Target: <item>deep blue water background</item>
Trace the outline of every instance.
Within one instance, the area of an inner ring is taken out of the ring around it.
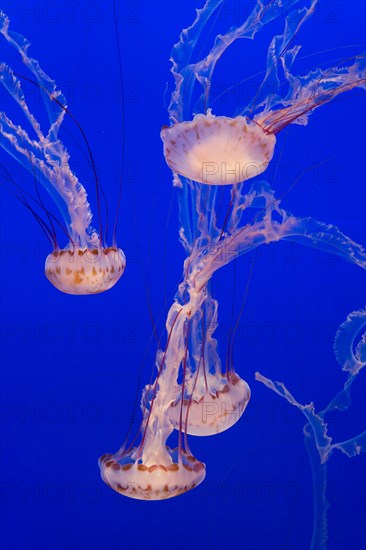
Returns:
[[[336,330],[349,312],[365,305],[365,274],[357,267],[314,250],[283,243],[261,248],[255,262],[253,276],[235,347],[235,369],[252,387],[252,399],[242,420],[227,432],[212,438],[191,438],[192,451],[207,464],[207,478],[199,487],[181,497],[161,502],[142,502],[124,498],[108,488],[100,479],[97,458],[105,452],[116,452],[127,430],[140,381],[147,384],[154,363],[155,343],[145,352],[151,333],[148,300],[160,330],[181,272],[184,253],[178,242],[178,211],[169,169],[165,166],[159,132],[168,121],[164,100],[166,82],[171,83],[169,55],[181,29],[192,23],[195,9],[202,2],[139,0],[118,3],[125,89],[126,169],[118,239],[127,256],[127,270],[117,286],[105,294],[77,298],[56,292],[43,275],[43,265],[49,246],[33,217],[1,186],[1,520],[0,550],[95,550],[192,548],[264,550],[309,549],[313,511],[310,468],[302,439],[303,416],[253,379],[255,370],[284,382],[302,404],[313,400],[318,409],[324,406],[345,381],[331,348]],[[1,1],[0,5],[11,18],[12,28],[32,41],[31,53],[55,80],[68,98],[69,107],[87,133],[112,212],[116,201],[120,165],[122,109],[112,5],[111,1]],[[272,185],[283,192],[303,170],[328,158],[327,164],[306,173],[282,204],[297,215],[310,215],[336,225],[357,242],[366,242],[365,139],[365,102],[361,92],[355,91],[314,112],[307,127],[293,126],[280,135],[272,170],[267,173]],[[363,1],[322,1],[313,18],[302,29],[296,41],[304,45],[299,57],[309,56],[294,65],[298,73],[343,59],[362,50],[365,39],[365,5]],[[329,461],[329,549],[363,549],[365,534],[365,456],[349,459],[337,453]],[[266,51],[271,37],[282,30],[282,21],[267,26],[253,41],[238,41],[218,64],[214,95],[265,68]],[[224,361],[234,291],[239,310],[252,258],[243,258],[236,262],[236,287],[233,291],[233,265],[214,276],[214,292],[220,301],[220,326],[217,335]],[[365,376],[362,372],[356,385],[352,410],[330,418],[330,434],[345,439],[365,429]],[[67,120],[61,137],[71,153],[72,167],[89,191],[94,211],[93,180],[82,152],[84,145],[74,125]],[[255,77],[218,101],[214,113],[232,115],[236,106],[246,102],[259,78]],[[227,0],[217,22],[217,31],[240,23],[254,2]],[[0,151],[1,160],[24,186],[32,188],[32,177]],[[13,52],[1,41],[1,58],[20,69]],[[32,95],[31,105],[37,117],[42,108],[36,91],[24,86]],[[0,92],[3,109],[17,117],[12,103]]]

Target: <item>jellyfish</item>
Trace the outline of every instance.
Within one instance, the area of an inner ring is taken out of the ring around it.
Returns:
[[[197,182],[213,185],[232,185],[252,178],[265,171],[273,156],[276,141],[275,132],[266,132],[266,128],[255,121],[240,115],[234,118],[213,115],[212,110],[208,109],[207,114],[197,114],[192,121],[177,123],[162,130],[161,135],[164,145],[164,154],[167,164],[175,173]]]
[[[313,13],[317,0],[301,2],[294,0],[253,1],[253,11],[240,27],[232,27],[224,34],[217,37],[207,56],[192,62],[198,41],[211,17],[222,4],[222,0],[207,0],[191,26],[183,30],[171,53],[172,68],[175,84],[168,109],[171,125],[163,127],[161,134],[166,162],[172,171],[178,198],[180,219],[180,241],[186,253],[181,281],[166,320],[166,346],[156,352],[156,380],[145,387],[141,400],[142,420],[139,435],[125,441],[117,453],[104,455],[98,460],[103,480],[118,493],[137,499],[158,500],[173,497],[196,487],[205,478],[205,465],[190,451],[188,435],[203,436],[215,435],[231,427],[240,419],[249,403],[251,391],[246,381],[239,376],[234,367],[230,345],[223,365],[214,333],[218,325],[218,302],[212,295],[210,282],[215,272],[239,257],[259,247],[286,240],[317,248],[341,257],[362,269],[366,269],[366,253],[363,247],[344,234],[336,227],[309,217],[297,217],[282,207],[282,200],[266,181],[255,178],[265,171],[273,156],[277,133],[290,124],[306,125],[312,112],[341,94],[356,88],[366,88],[365,56],[356,56],[341,67],[318,68],[301,77],[292,71],[300,47],[292,44],[301,27]],[[265,77],[260,88],[248,105],[239,107],[237,116],[215,116],[210,105],[211,82],[216,63],[229,46],[237,39],[254,39],[256,33],[276,19],[285,19],[283,34],[274,37],[269,47]],[[220,222],[217,200],[220,185],[231,185],[231,198],[225,218]],[[166,444],[175,433],[179,445],[173,449]],[[197,101],[192,101],[195,86],[202,90]],[[271,94],[265,94],[269,81]]]
[[[112,245],[106,246],[101,217],[100,196],[101,192],[96,169],[89,145],[82,129],[67,107],[65,98],[55,83],[41,68],[37,61],[28,56],[29,42],[22,36],[9,30],[9,18],[0,11],[0,31],[3,37],[19,54],[30,76],[16,74],[5,62],[0,62],[0,82],[17,104],[31,128],[31,134],[21,126],[14,123],[4,112],[0,112],[0,145],[18,162],[25,167],[50,195],[55,201],[63,219],[63,224],[46,209],[37,187],[37,198],[30,197],[29,193],[21,189],[16,182],[12,182],[19,193],[22,201],[35,215],[54,249],[45,260],[45,276],[59,290],[66,293],[79,295],[100,293],[113,287],[122,275],[126,264],[124,253],[117,245],[115,230]],[[84,137],[89,154],[91,167],[95,176],[98,207],[99,233],[92,225],[92,214],[85,189],[69,166],[69,155],[58,134],[66,114],[72,118]],[[30,110],[22,89],[22,79],[40,89],[47,113],[49,125],[45,132]],[[59,246],[56,234],[56,226],[60,226],[68,240],[67,246],[63,248]],[[40,208],[47,221],[34,212],[34,204]],[[5,178],[12,181],[10,174],[6,173]]]
[[[261,86],[249,105],[238,108],[238,113],[235,117],[215,116],[208,106],[213,71],[217,62],[228,47],[238,39],[253,38],[260,28],[297,2],[288,1],[281,5],[277,2],[258,3],[242,26],[232,28],[223,36],[217,37],[214,46],[206,57],[194,64],[189,64],[188,57],[186,66],[181,68],[182,61],[174,62],[173,73],[177,82],[169,112],[172,126],[162,128],[161,135],[164,146],[164,156],[176,179],[180,176],[202,183],[213,185],[231,185],[240,183],[259,175],[266,170],[274,154],[277,134],[290,124],[306,125],[310,114],[317,108],[335,98],[340,94],[357,87],[365,88],[365,56],[361,55],[352,60],[349,66],[314,70],[303,76],[292,75],[291,69],[300,50],[299,46],[289,47],[301,27],[313,13],[318,0],[313,0],[308,7],[291,12],[287,17],[283,35],[274,37],[269,47],[267,70]],[[203,87],[202,95],[193,110],[197,113],[192,120],[184,120],[181,99],[183,93],[189,93],[195,80]],[[198,40],[194,34],[197,25],[193,25],[181,39],[180,53],[184,55],[189,48],[189,40]],[[288,92],[285,96],[281,91],[283,84],[278,77],[280,64],[288,85]],[[209,3],[207,10],[208,15],[222,3],[213,1]],[[269,83],[272,94],[265,95]]]

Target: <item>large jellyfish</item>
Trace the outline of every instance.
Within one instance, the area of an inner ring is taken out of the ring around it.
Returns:
[[[54,286],[65,293],[74,294],[92,294],[102,292],[111,288],[123,274],[126,262],[123,251],[117,246],[115,232],[111,246],[106,246],[100,208],[100,188],[96,168],[84,132],[67,107],[65,98],[52,79],[42,70],[37,61],[28,56],[29,42],[22,36],[9,30],[9,18],[0,10],[0,31],[3,37],[19,54],[30,76],[17,75],[5,62],[0,62],[0,82],[18,105],[30,125],[32,134],[28,133],[23,127],[14,123],[4,112],[0,112],[0,145],[15,159],[26,168],[54,199],[63,217],[63,224],[49,212],[40,196],[37,187],[37,198],[32,197],[13,182],[23,203],[33,212],[32,200],[46,216],[46,222],[39,214],[35,215],[53,246],[53,251],[46,257],[45,268],[46,276]],[[86,142],[89,154],[91,167],[95,176],[98,206],[99,232],[91,226],[92,214],[85,189],[69,166],[69,155],[58,134],[66,114],[70,116],[78,126]],[[21,84],[22,79],[39,88],[43,98],[48,116],[49,124],[46,133],[29,108]],[[56,236],[56,227],[61,226],[69,241],[65,248],[61,249]],[[5,178],[9,180],[11,176],[5,170]]]
[[[294,39],[315,8],[317,1],[279,0],[253,2],[253,11],[240,27],[232,27],[224,34],[217,37],[207,55],[193,62],[193,55],[200,56],[197,45],[210,19],[220,7],[222,0],[207,0],[190,27],[183,30],[171,56],[175,84],[168,110],[171,125],[162,129],[165,159],[172,170],[180,208],[180,240],[187,254],[181,282],[166,321],[166,344],[156,355],[157,378],[144,389],[141,404],[143,415],[140,434],[124,443],[118,452],[101,456],[99,463],[103,480],[117,492],[136,499],[155,500],[176,496],[197,486],[205,478],[205,466],[189,449],[188,435],[209,436],[230,428],[243,414],[250,398],[250,386],[235,372],[229,350],[223,366],[214,334],[218,324],[218,304],[211,293],[210,280],[216,271],[236,258],[260,246],[284,240],[293,241],[337,255],[362,269],[366,269],[366,251],[336,227],[309,217],[299,218],[282,208],[281,200],[266,182],[256,178],[250,185],[246,181],[264,172],[272,158],[277,133],[290,124],[306,125],[312,111],[343,93],[356,88],[366,88],[365,55],[354,56],[341,66],[315,69],[304,75],[296,75],[295,63],[300,47],[294,44]],[[261,87],[247,106],[239,106],[236,117],[215,116],[210,106],[212,76],[217,62],[229,46],[238,39],[253,39],[260,30],[276,19],[284,20],[283,34],[274,37],[269,46],[265,76]],[[366,449],[360,436],[339,445],[331,443],[323,417],[330,408],[343,408],[350,387],[365,359],[365,336],[360,342],[354,355],[352,344],[356,334],[364,324],[365,314],[362,310],[353,314],[339,331],[336,344],[337,359],[351,375],[342,393],[320,414],[316,415],[313,406],[300,406],[283,385],[274,383],[258,374],[257,378],[303,411],[309,423],[305,430],[306,437],[319,451],[323,465],[334,447],[352,456]],[[325,505],[321,505],[316,517],[312,548],[321,548],[325,538]],[[231,195],[226,216],[219,215],[218,190],[221,184],[231,184]],[[319,473],[314,461],[315,488],[324,498],[323,469]],[[175,429],[178,442],[176,449],[166,446]],[[199,96],[192,100],[198,87]]]

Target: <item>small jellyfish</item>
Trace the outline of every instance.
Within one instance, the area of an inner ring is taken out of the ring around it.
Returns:
[[[79,248],[71,247],[63,250],[57,249],[47,256],[45,264],[45,274],[49,281],[58,289],[67,294],[96,294],[107,290],[113,287],[122,275],[126,264],[124,253],[116,247],[93,247],[88,246]]]
[[[0,32],[6,40],[20,55],[23,63],[32,75],[32,78],[14,73],[10,67],[4,63],[0,63],[0,82],[17,104],[31,127],[32,135],[19,125],[15,124],[4,112],[0,112],[0,144],[10,155],[31,172],[36,181],[40,183],[55,201],[62,215],[63,223],[59,222],[46,208],[41,198],[37,187],[37,199],[32,198],[26,191],[20,190],[22,201],[34,213],[30,200],[40,207],[47,221],[35,214],[54,250],[46,257],[45,268],[46,277],[60,291],[70,294],[93,294],[102,292],[114,286],[124,272],[126,261],[123,251],[116,245],[116,222],[114,226],[113,245],[106,247],[100,209],[100,186],[94,162],[88,142],[82,128],[67,108],[65,98],[54,82],[41,68],[36,60],[29,57],[27,52],[30,44],[24,37],[9,30],[9,18],[0,10]],[[58,136],[61,125],[66,115],[70,116],[78,127],[85,141],[89,153],[90,165],[95,176],[98,207],[99,232],[91,226],[92,215],[86,191],[70,168],[68,152]],[[49,126],[45,133],[40,124],[30,110],[21,86],[21,79],[39,88],[47,111]],[[62,250],[58,243],[55,227],[58,223],[70,242]],[[7,175],[7,179],[12,182],[19,192],[19,186]]]

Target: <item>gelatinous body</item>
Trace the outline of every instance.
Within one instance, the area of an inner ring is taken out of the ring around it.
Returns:
[[[77,249],[54,251],[46,258],[45,269],[46,276],[55,287],[64,293],[73,294],[94,294],[102,292],[109,289],[115,285],[123,273],[126,264],[125,257],[121,249],[111,248],[86,248],[82,249]]]
[[[267,167],[273,155],[276,139],[273,134],[265,133],[259,125],[245,117],[240,116],[232,118],[222,116],[216,117],[209,113],[205,115],[201,114],[196,115],[192,122],[186,122],[178,123],[169,128],[164,128],[160,134],[164,143],[164,155],[167,163],[173,171],[197,182],[216,185],[235,184],[252,178],[262,173]]]
[[[205,476],[205,465],[187,453],[182,453],[180,457],[178,450],[172,450],[167,448],[163,462],[146,463],[135,458],[138,454],[138,449],[134,448],[131,452],[112,455],[106,454],[99,459],[102,479],[113,489],[121,494],[140,500],[164,500],[184,493],[194,488],[202,482]],[[168,462],[166,456],[170,457]]]
[[[180,397],[176,402],[171,403],[168,413],[170,421],[172,422],[175,428],[179,429],[180,419],[181,413],[184,419],[184,428],[188,435],[205,436],[217,434],[230,428],[240,419],[250,399],[250,389],[247,383],[236,374],[229,374],[221,380],[219,386],[216,377],[209,374],[207,376],[207,389],[205,388],[198,394],[197,387],[194,388],[191,399],[185,399],[182,406]]]
[[[71,169],[69,163],[69,155],[58,134],[65,116],[68,115],[75,120],[67,108],[66,100],[54,81],[43,71],[37,61],[28,56],[29,42],[22,36],[9,30],[9,18],[0,10],[0,32],[5,40],[18,52],[24,65],[31,74],[31,78],[15,74],[7,64],[0,62],[0,82],[15,101],[31,127],[32,134],[28,133],[23,127],[13,122],[4,112],[0,112],[0,145],[15,159],[24,166],[55,200],[63,219],[63,230],[69,240],[69,244],[62,250],[58,244],[54,227],[48,227],[45,221],[40,221],[53,247],[53,252],[47,257],[45,265],[47,277],[58,290],[72,294],[85,294],[105,291],[112,287],[123,273],[125,265],[125,259],[121,249],[111,262],[110,250],[117,249],[116,242],[110,249],[105,244],[99,209],[99,233],[92,225],[92,214],[85,189]],[[36,87],[41,91],[50,124],[46,132],[42,130],[40,123],[30,110],[22,89],[21,78]],[[99,184],[93,159],[90,153],[90,162],[96,179],[97,200],[99,204]],[[36,202],[46,216],[46,220],[53,222],[41,201]],[[86,255],[94,257],[93,267],[84,262]],[[78,123],[76,122],[85,140],[85,135]],[[91,152],[86,140],[87,149]]]

